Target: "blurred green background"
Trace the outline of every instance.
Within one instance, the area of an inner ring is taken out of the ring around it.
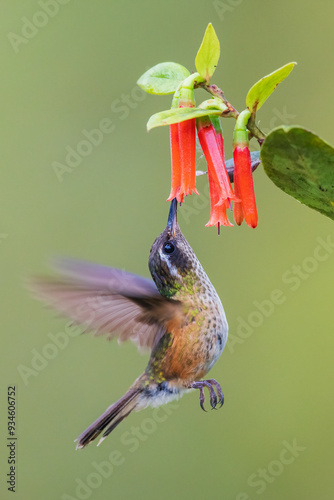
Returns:
[[[8,471],[6,441],[7,385],[17,386],[17,499],[121,498],[198,499],[213,495],[232,500],[269,499],[331,499],[333,490],[333,317],[332,280],[334,268],[333,247],[319,249],[319,241],[334,241],[334,222],[303,206],[277,189],[259,167],[255,177],[259,216],[259,228],[225,228],[219,238],[215,230],[203,227],[210,216],[205,178],[197,182],[201,197],[187,200],[179,215],[180,226],[222,298],[230,326],[231,340],[210,375],[221,383],[226,401],[221,411],[204,413],[200,410],[197,391],[157,412],[150,409],[132,415],[98,448],[94,445],[76,453],[73,439],[127,389],[146,366],[147,356],[139,356],[134,345],[119,345],[89,336],[68,336],[64,329],[67,322],[32,299],[21,284],[23,275],[47,272],[47,259],[54,254],[68,255],[110,265],[148,276],[147,260],[151,244],[166,224],[170,176],[168,130],[158,129],[146,134],[145,124],[150,115],[170,106],[170,97],[145,96],[136,86],[136,79],[149,67],[163,61],[176,61],[194,71],[194,58],[208,22],[212,22],[221,42],[222,57],[214,78],[234,105],[241,111],[248,88],[264,75],[292,60],[299,64],[258,113],[263,131],[283,123],[304,125],[334,145],[331,107],[334,70],[332,62],[334,5],[332,1],[282,0],[277,2],[230,0],[204,2],[199,0],[122,2],[27,1],[2,3],[1,30],[1,112],[2,142],[0,251],[2,292],[1,499],[9,497],[4,477]],[[112,132],[104,133],[102,143],[85,151],[75,167],[63,174],[61,183],[55,174],[54,161],[64,164],[69,148],[74,148],[105,119],[113,121]],[[225,131],[227,155],[231,155],[232,123],[227,120]],[[281,290],[282,304],[270,305],[274,290]],[[64,339],[61,348],[55,345],[56,334]],[[196,92],[200,100],[208,98],[204,92]],[[18,370],[29,370],[24,378]],[[206,168],[202,159],[198,168]]]

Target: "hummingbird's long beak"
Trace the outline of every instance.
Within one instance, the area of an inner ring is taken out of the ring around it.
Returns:
[[[171,202],[170,207],[167,225],[167,227],[171,232],[175,237],[175,230],[177,223],[177,201],[175,197]]]

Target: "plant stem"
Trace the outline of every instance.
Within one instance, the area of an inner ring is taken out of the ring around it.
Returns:
[[[198,83],[197,86],[202,88],[208,92],[215,97],[219,98],[224,104],[227,108],[227,110],[222,113],[222,116],[227,117],[231,117],[235,118],[239,115],[238,111],[234,108],[230,102],[225,99],[224,92],[216,85],[205,85],[205,83]]]
[[[230,102],[226,99],[223,91],[216,85],[207,85],[204,83],[199,82],[195,82],[195,88],[202,88],[215,97],[220,99],[226,107],[226,111],[222,112],[222,117],[231,117],[237,119],[239,115],[239,113]],[[250,133],[249,140],[253,137],[256,138],[261,147],[266,137],[266,136],[258,127],[255,122],[255,115],[252,114],[248,122],[247,127]]]
[[[254,136],[257,140],[261,147],[263,143],[266,137],[266,136],[259,128],[256,124],[255,121],[255,116],[256,115],[252,114],[248,122],[247,127],[250,133],[249,139],[253,138]]]

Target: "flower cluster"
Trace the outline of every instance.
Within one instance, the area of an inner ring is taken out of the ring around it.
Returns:
[[[257,213],[254,193],[248,137],[246,125],[251,113],[247,111],[241,113],[237,121],[234,136],[233,150],[234,160],[234,193],[225,164],[224,141],[219,117],[206,115],[176,123],[170,125],[172,173],[171,191],[167,201],[176,198],[179,203],[184,202],[185,196],[193,193],[198,194],[196,187],[196,128],[199,142],[206,160],[210,193],[211,211],[207,226],[232,226],[227,216],[227,209],[232,209],[232,201],[234,205],[234,220],[239,226],[244,219],[249,226],[255,228],[257,224]],[[187,107],[195,107],[193,89],[180,87],[172,106]]]
[[[246,96],[246,109],[240,113],[226,99],[223,91],[211,83],[211,78],[217,66],[220,55],[219,41],[211,24],[209,24],[195,59],[196,72],[191,74],[185,66],[172,62],[160,63],[146,71],[137,82],[144,91],[158,95],[174,94],[171,109],[157,113],[150,118],[147,125],[148,130],[158,126],[170,126],[170,137],[172,172],[171,190],[168,201],[176,198],[179,203],[183,203],[187,195],[198,194],[196,187],[196,133],[206,161],[210,194],[211,210],[207,226],[226,226],[232,226],[227,215],[227,210],[233,211],[235,224],[241,225],[244,219],[249,227],[256,228],[258,221],[258,217],[253,184],[253,175],[249,143],[249,139],[254,137],[261,147],[266,137],[256,125],[256,113],[275,89],[291,72],[296,63],[290,63],[265,76],[251,87]],[[229,160],[229,171],[226,167],[222,129],[220,119],[226,117],[234,118],[236,122],[233,139],[233,161]],[[210,93],[212,98],[195,107],[194,91],[201,88]],[[257,153],[257,165],[261,156]]]

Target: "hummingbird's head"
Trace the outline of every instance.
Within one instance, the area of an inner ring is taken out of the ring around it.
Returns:
[[[165,229],[154,242],[151,249],[149,259],[149,268],[154,281],[161,294],[168,297],[175,295],[178,291],[185,290],[189,290],[193,287],[194,279],[199,262],[191,247],[183,235],[177,222],[177,200],[173,199],[171,202],[167,225]]]

